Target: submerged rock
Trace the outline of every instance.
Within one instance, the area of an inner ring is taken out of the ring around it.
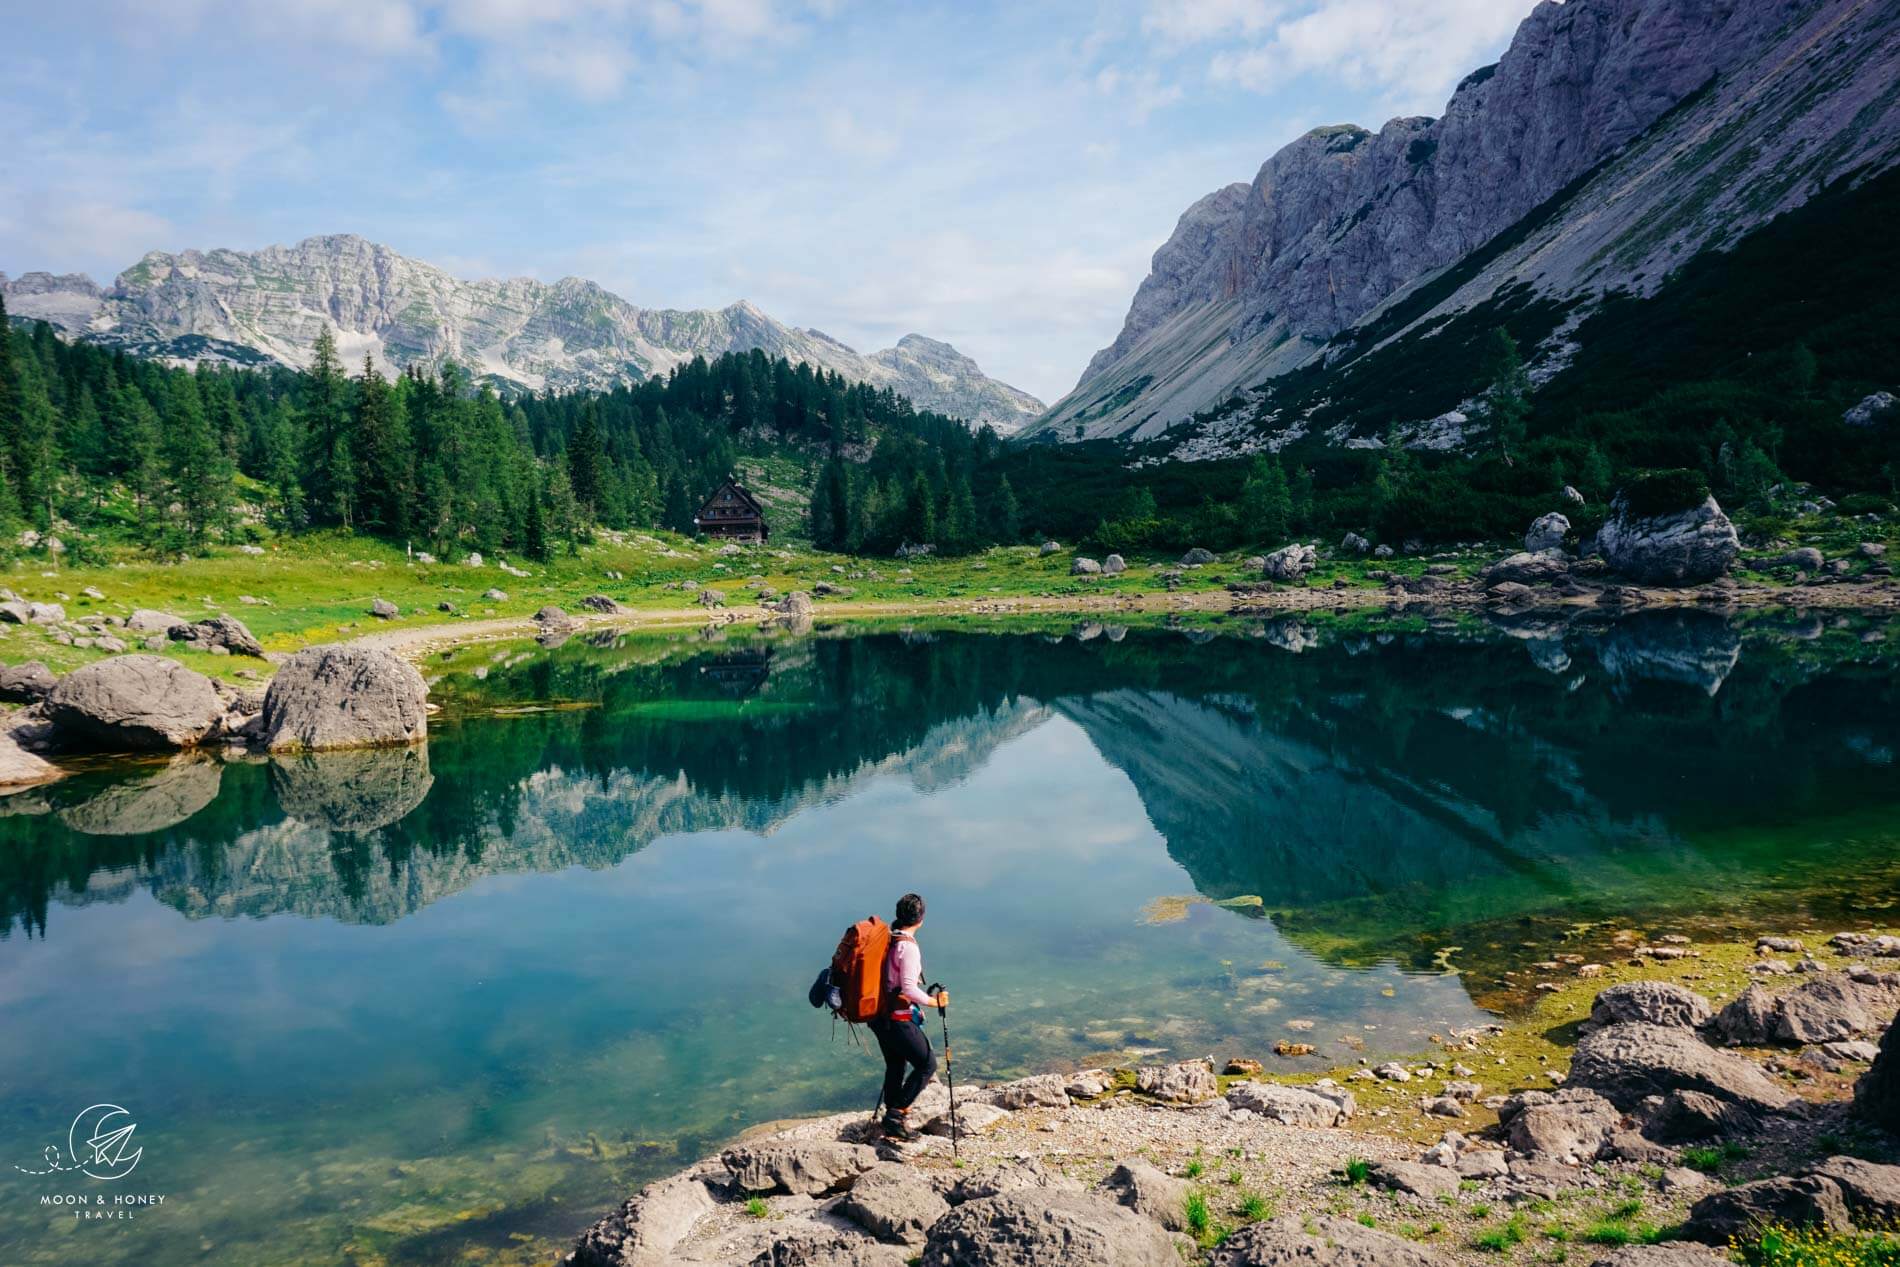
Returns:
[[[65,777],[65,772],[50,762],[23,749],[10,733],[0,732],[0,789],[12,790],[52,782]]]

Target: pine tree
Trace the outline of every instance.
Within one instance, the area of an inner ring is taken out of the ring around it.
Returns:
[[[899,531],[905,543],[922,545],[936,542],[937,526],[930,483],[921,469],[913,477],[903,508]]]
[[[994,498],[991,516],[991,527],[996,539],[1005,544],[1013,544],[1021,538],[1020,507],[1007,475],[1000,478]]]
[[[178,375],[172,380],[165,414],[163,452],[170,497],[182,510],[182,544],[203,545],[214,526],[221,526],[231,487],[232,469],[208,421],[195,379],[189,375]]]
[[[38,374],[24,376],[19,395],[16,419],[7,457],[18,504],[25,517],[43,530],[49,526],[53,517],[58,471],[54,437],[62,428],[61,421]]]
[[[539,477],[530,480],[523,533],[523,551],[532,560],[545,562],[550,556],[546,521]]]
[[[353,412],[349,450],[355,465],[355,526],[364,531],[400,536],[407,532],[414,493],[414,458],[402,395],[384,379],[366,355]]]
[[[1497,327],[1492,334],[1487,351],[1485,375],[1489,385],[1486,391],[1487,415],[1499,453],[1506,465],[1514,465],[1514,454],[1521,446],[1530,409],[1529,399],[1530,383],[1516,344],[1505,327]]]
[[[141,537],[149,540],[164,488],[164,473],[160,458],[161,436],[158,416],[138,388],[125,383],[116,390],[113,405],[114,431],[121,458],[121,473],[133,500]]]
[[[1240,503],[1241,530],[1248,536],[1270,545],[1277,545],[1290,535],[1291,509],[1291,493],[1284,471],[1276,456],[1264,454],[1255,459],[1241,492]]]
[[[579,423],[569,440],[567,454],[567,480],[578,508],[590,519],[596,516],[601,503],[605,455],[596,403],[590,400],[582,409]]]
[[[0,296],[0,460],[11,466],[11,454],[20,431],[20,411],[19,388],[13,354],[13,333],[6,311],[4,296]],[[8,489],[9,512],[17,511],[18,502]],[[10,468],[5,474],[8,481],[13,478]]]
[[[347,435],[348,383],[337,355],[334,337],[327,325],[319,331],[313,348],[311,364],[301,377],[301,399],[307,445],[304,485],[311,514],[319,522],[349,525],[352,515],[353,465]]]

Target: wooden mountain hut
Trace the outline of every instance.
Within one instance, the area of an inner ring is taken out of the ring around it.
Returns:
[[[709,537],[759,544],[764,543],[770,535],[762,504],[739,483],[736,476],[729,476],[706,501],[694,516],[695,528]]]

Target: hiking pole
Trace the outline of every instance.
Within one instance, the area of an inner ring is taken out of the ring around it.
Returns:
[[[950,1038],[947,1026],[947,1007],[940,1002],[938,1008],[943,1033],[945,1070],[950,1102],[953,1148],[953,1158],[960,1158],[960,1129],[956,1106],[954,1083],[954,1072]],[[940,982],[928,987],[932,995],[941,999],[944,989]]]

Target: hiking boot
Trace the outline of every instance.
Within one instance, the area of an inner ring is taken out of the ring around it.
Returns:
[[[905,1142],[913,1141],[919,1138],[918,1132],[910,1126],[905,1117],[897,1114],[887,1114],[882,1121],[882,1130],[887,1138]]]

